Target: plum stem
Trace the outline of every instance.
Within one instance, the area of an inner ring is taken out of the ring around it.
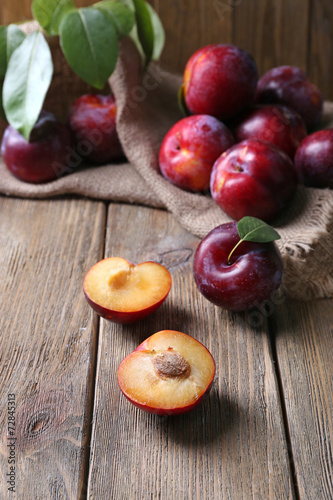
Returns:
[[[236,249],[236,248],[245,240],[241,238],[233,248],[229,254],[227,260],[228,264],[230,264],[230,260],[232,255]]]

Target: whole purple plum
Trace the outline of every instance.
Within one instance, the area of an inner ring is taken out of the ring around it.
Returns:
[[[320,121],[322,115],[323,105],[323,99],[320,90],[310,81],[305,73],[299,67],[284,65],[271,69],[260,78],[257,88],[256,99],[257,103],[278,103],[287,105],[293,107],[302,117],[308,130],[312,130]]]
[[[281,284],[283,272],[283,264],[281,255],[275,243],[258,243],[243,241],[235,248],[240,239],[235,221],[221,225],[215,228],[202,240],[197,248],[194,258],[193,272],[196,285],[205,298],[214,304],[225,309],[235,311],[247,310],[269,299]],[[234,247],[235,249],[230,260],[228,258]]]
[[[326,187],[333,188],[333,129],[325,129],[313,133],[307,136],[300,144],[296,152],[295,159],[295,166],[300,182],[307,186],[323,188]]]
[[[194,53],[188,61],[185,67],[183,79],[184,97],[187,108],[193,114],[208,114],[223,120],[231,117],[253,101],[258,78],[257,67],[249,53],[233,45],[225,44],[211,44],[200,49]]]

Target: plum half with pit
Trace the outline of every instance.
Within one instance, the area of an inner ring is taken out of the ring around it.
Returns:
[[[162,330],[152,335],[142,343],[122,361],[118,369],[117,378],[120,389],[126,398],[135,406],[149,413],[160,415],[176,415],[185,413],[192,410],[198,406],[210,389],[215,375],[215,363],[213,357],[206,347],[197,340],[185,333],[172,330]]]

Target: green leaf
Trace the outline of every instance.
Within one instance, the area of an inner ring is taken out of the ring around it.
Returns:
[[[121,2],[113,0],[107,0],[96,3],[93,7],[101,11],[105,15],[106,15],[111,22],[113,22],[115,28],[118,36],[119,37],[126,35],[130,32],[133,26],[135,21],[135,17],[133,11],[125,4]]]
[[[0,26],[0,79],[4,78],[10,58],[15,49],[22,43],[26,36],[20,28],[13,24],[6,26]]]
[[[151,5],[146,2],[143,2],[145,5],[150,17],[151,24],[153,31],[153,47],[151,57],[154,60],[158,60],[160,56],[164,46],[165,40],[165,33],[161,22],[159,17],[156,12]],[[138,32],[138,21],[136,17],[136,22],[132,28],[131,32],[129,34],[136,46],[142,57],[145,57],[145,53],[142,46]],[[135,13],[135,9],[134,0],[118,0],[125,4]],[[144,24],[141,29],[145,30]],[[147,64],[149,61],[147,58]]]
[[[62,20],[67,13],[76,8],[73,0],[33,0],[32,7],[32,12],[34,17],[45,31],[49,35],[55,35],[59,34],[59,27]]]
[[[161,21],[158,15],[151,5],[147,3],[147,6],[149,11],[154,33],[154,45],[153,49],[152,58],[155,61],[159,59],[163,50],[165,42],[165,32]]]
[[[60,42],[62,50],[69,64],[77,75],[91,85],[99,89],[103,88],[107,80],[113,71],[118,57],[118,39],[112,22],[110,22],[104,14],[97,9],[88,7],[74,10],[65,16],[60,26]]]
[[[152,58],[154,49],[154,30],[150,15],[150,12],[145,1],[143,0],[132,0],[135,8],[135,14],[137,29],[138,37],[145,55],[146,57],[146,66]]]
[[[135,13],[134,1],[132,0],[102,0],[101,4],[102,3],[104,3],[108,1],[113,1],[119,3],[121,3],[125,5],[130,9],[133,14]],[[94,7],[96,5],[95,3]]]
[[[129,37],[131,38],[135,45],[143,60],[145,57],[145,55],[141,44],[139,39],[137,27],[136,23],[135,23],[130,33],[129,32]]]
[[[44,100],[52,78],[53,71],[52,56],[48,45],[41,31],[36,31],[27,36],[21,44],[13,53],[9,61],[3,87],[3,104],[7,119],[12,126],[16,129],[28,140],[31,130],[36,122],[42,108]]]
[[[178,94],[178,105],[184,117],[186,117],[190,115],[190,113],[186,105],[185,99],[184,96],[184,86],[183,84],[179,87]]]
[[[0,118],[3,118],[1,119],[6,120],[6,116],[3,108],[2,95],[3,83],[3,79],[0,79]]]
[[[249,216],[244,217],[238,222],[237,227],[240,238],[244,241],[250,241],[254,242],[263,243],[271,242],[275,240],[280,239],[280,236],[275,229],[270,226],[266,223],[259,219]]]
[[[248,216],[244,216],[237,224],[237,228],[240,239],[231,251],[228,257],[228,261],[230,264],[231,257],[236,249],[243,241],[247,241],[261,243],[266,243],[271,242],[275,240],[280,239],[280,236],[275,229],[270,226],[266,223],[259,219]]]

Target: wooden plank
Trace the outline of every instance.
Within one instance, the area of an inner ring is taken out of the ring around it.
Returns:
[[[105,256],[122,256],[136,263],[151,259],[167,265],[172,275],[173,283],[169,297],[159,310],[142,322],[126,326],[117,325],[101,320],[88,490],[88,498],[137,499],[223,499],[254,498],[258,500],[294,498],[281,412],[269,341],[264,328],[255,329],[251,327],[251,318],[241,314],[233,314],[220,310],[203,299],[195,287],[192,275],[192,259],[198,240],[181,228],[168,212],[133,206],[111,205],[108,214],[106,246]],[[146,338],[161,329],[174,329],[190,334],[202,342],[210,349],[217,363],[217,373],[211,393],[201,407],[186,415],[175,417],[159,417],[147,414],[133,407],[121,394],[117,385],[116,372],[121,360]]]
[[[234,36],[233,40],[235,44],[249,51],[256,61],[260,75],[272,67],[285,64],[298,66],[305,70],[307,62],[309,11],[310,0],[295,0],[291,2],[287,0],[274,1],[268,0],[256,0],[252,1],[238,0],[235,10]]]
[[[277,358],[281,379],[292,450],[300,500],[319,499],[324,500],[333,498],[333,452],[332,447],[333,425],[333,384],[332,380],[333,366],[332,356],[333,346],[333,309],[331,300],[321,300],[309,302],[299,302],[288,300],[277,312],[273,319],[274,323]]]
[[[333,4],[331,0],[316,0],[312,1],[311,10],[310,39],[310,44],[308,58],[308,65],[307,69],[310,78],[314,83],[318,85],[325,99],[333,100],[333,45],[332,41],[333,23]]]
[[[84,272],[100,257],[104,238],[105,208],[103,203],[81,200],[28,201],[1,197],[0,202],[0,387],[0,499],[19,498],[30,500],[54,498],[69,499],[79,498],[84,482],[87,437],[89,433],[90,408],[96,345],[97,323],[86,303],[82,291]],[[10,451],[14,453],[16,496],[7,489]],[[14,436],[8,433],[8,425],[14,415],[15,423]],[[10,414],[14,405],[11,401],[15,402],[15,414]]]
[[[232,37],[232,30],[233,10],[232,3],[225,0],[213,0],[209,2],[205,0],[174,0],[166,2],[158,0],[148,0],[157,11],[160,17],[164,27],[166,35],[166,44],[161,59],[161,64],[168,70],[182,74],[186,63],[190,56],[198,49],[205,45],[212,43],[231,43]]]

